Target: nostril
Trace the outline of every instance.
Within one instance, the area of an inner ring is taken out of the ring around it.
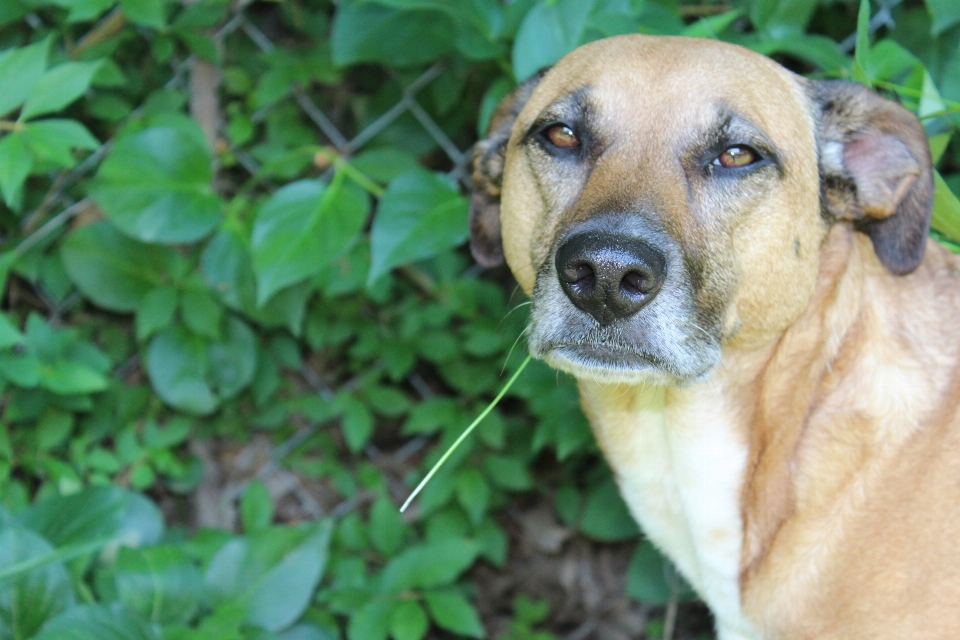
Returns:
[[[593,289],[596,283],[596,277],[593,269],[588,263],[579,263],[574,265],[569,266],[563,270],[563,276],[565,281],[579,293],[583,293],[588,292]]]
[[[575,275],[576,281],[583,280],[588,278],[593,279],[594,275],[593,269],[587,264],[583,263],[577,265],[575,271]]]
[[[653,291],[656,287],[656,279],[650,274],[637,271],[630,271],[623,276],[620,285],[620,289],[624,294],[631,295],[647,295]]]

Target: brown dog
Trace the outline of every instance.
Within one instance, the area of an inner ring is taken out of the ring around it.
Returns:
[[[720,639],[960,638],[960,270],[958,260],[927,238],[933,189],[928,142],[917,118],[901,107],[852,83],[807,81],[748,49],[713,41],[624,35],[584,46],[504,99],[476,152],[471,226],[473,253],[485,265],[505,260],[532,301],[530,352],[579,378],[582,403],[627,503],[647,534],[673,561],[714,611]]]

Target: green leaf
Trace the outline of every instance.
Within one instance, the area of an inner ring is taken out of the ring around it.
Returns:
[[[421,640],[425,635],[429,627],[428,618],[421,605],[417,602],[408,600],[400,603],[393,609],[390,618],[390,634],[394,640]]]
[[[39,451],[47,451],[61,444],[70,434],[74,425],[73,414],[55,410],[49,408],[39,419],[36,426],[36,446]]]
[[[370,540],[376,550],[386,557],[391,557],[398,551],[403,538],[406,527],[397,507],[387,498],[381,497],[373,505],[370,512],[369,533]]]
[[[870,34],[869,30],[870,14],[870,0],[860,0],[860,4],[858,14],[856,43],[852,76],[855,81],[869,85],[871,76],[870,53]]]
[[[819,67],[826,72],[837,73],[847,68],[849,61],[847,57],[839,48],[838,44],[833,40],[824,36],[796,33],[789,33],[783,37],[746,43],[754,50],[765,55],[771,55],[779,53],[787,54],[808,62]]]
[[[368,177],[378,182],[387,183],[401,174],[419,165],[416,156],[400,148],[394,147],[381,147],[366,150],[351,158],[350,163],[353,167]]]
[[[73,120],[59,119],[48,119],[24,124],[21,132],[24,140],[31,151],[37,158],[51,161],[63,167],[72,167],[75,163],[72,149],[96,149],[100,144],[82,124]]]
[[[955,241],[960,243],[960,200],[950,189],[938,171],[934,171],[935,189],[933,203],[933,211],[931,225],[934,229],[946,235]]]
[[[137,340],[142,341],[149,337],[157,331],[169,325],[173,318],[177,304],[177,292],[175,288],[167,286],[162,286],[151,290],[144,295],[137,305],[135,323]]]
[[[716,38],[727,29],[739,18],[743,15],[742,9],[734,9],[717,15],[703,18],[685,28],[682,35],[687,37]]]
[[[479,552],[479,546],[475,541],[461,538],[447,538],[439,541],[410,546],[389,562],[384,569],[381,580],[381,591],[391,593],[397,593],[414,588],[430,588],[449,585],[473,564]]]
[[[37,116],[59,111],[80,97],[89,87],[93,77],[100,65],[100,61],[93,62],[69,62],[58,65],[44,72],[30,90],[18,119],[24,121]]]
[[[581,529],[586,535],[599,540],[608,541],[617,541],[635,538],[640,533],[636,522],[631,516],[613,480],[608,479],[591,490],[587,498],[581,525]]]
[[[157,333],[151,341],[147,351],[147,371],[154,389],[165,402],[174,407],[189,413],[204,415],[210,413],[216,409],[218,402],[206,379],[209,368],[207,345],[203,340],[178,326],[174,326]]]
[[[464,242],[468,235],[467,224],[468,208],[467,201],[447,179],[422,169],[414,169],[392,180],[382,197],[371,230],[371,265],[368,277],[368,286],[398,265],[430,257]]]
[[[494,483],[504,488],[516,491],[526,490],[533,484],[525,464],[520,460],[514,457],[495,455],[490,455],[484,461],[488,476]]]
[[[108,379],[98,371],[82,363],[69,360],[61,360],[52,364],[41,366],[41,384],[54,393],[64,395],[85,394],[105,390],[109,384]]]
[[[211,343],[208,348],[209,360],[209,373],[212,384],[221,399],[233,398],[251,383],[256,372],[257,358],[257,345],[255,333],[241,320],[232,314],[225,323],[225,329],[222,339]]]
[[[922,119],[935,113],[938,113],[946,109],[946,105],[943,100],[928,70],[922,68],[922,80],[920,100],[917,109],[917,116]]]
[[[273,504],[268,489],[259,479],[254,479],[248,484],[240,501],[240,515],[244,530],[247,534],[266,529],[271,523],[273,519]]]
[[[551,65],[578,46],[601,37],[634,31],[632,19],[633,9],[630,3],[613,0],[539,0],[526,15],[521,23],[513,45],[512,58],[515,78],[518,82],[522,82],[544,67]]]
[[[114,0],[52,0],[52,4],[69,9],[69,13],[66,20],[71,23],[93,20],[109,8],[115,4]]]
[[[664,605],[674,599],[681,601],[692,599],[695,595],[666,557],[660,554],[650,541],[645,540],[639,544],[632,557],[627,573],[626,594],[632,598],[649,605]]]
[[[22,205],[23,192],[22,187],[33,166],[33,156],[28,147],[22,132],[13,132],[0,138],[0,191],[7,206],[15,211],[19,211]]]
[[[496,108],[504,97],[516,86],[510,77],[501,77],[487,88],[481,101],[479,110],[477,126],[477,133],[478,137],[482,138],[486,136],[492,116]]]
[[[62,563],[51,563],[0,581],[0,638],[27,638],[33,636],[46,621],[73,604],[74,600],[70,576]],[[27,560],[51,553],[53,548],[48,541],[31,531],[17,527],[0,528],[0,570],[6,569]]]
[[[409,412],[411,405],[409,398],[403,392],[396,388],[388,386],[375,385],[367,388],[365,393],[367,402],[372,410],[381,415],[389,417],[400,417]]]
[[[343,172],[338,172],[331,183],[325,187],[315,181],[301,180],[285,186],[272,195],[259,209],[252,233],[252,250],[257,282],[257,304],[262,305],[279,290],[318,273],[321,269],[346,251],[362,229],[368,215],[369,199],[365,191],[351,182],[346,182]]]
[[[36,357],[29,354],[17,354],[8,352],[0,354],[0,376],[19,386],[29,388],[35,387],[40,383],[41,375],[41,363]]]
[[[193,425],[191,420],[183,417],[173,417],[161,428],[152,420],[146,422],[143,432],[143,442],[146,447],[156,449],[169,448],[174,447],[186,441],[191,433]]]
[[[204,594],[202,578],[193,563],[178,546],[163,545],[142,549],[121,548],[114,563],[101,579],[109,582],[116,599],[152,622],[165,625],[188,623],[200,608]]]
[[[298,619],[310,602],[326,564],[332,528],[332,521],[324,520],[317,523],[295,527],[267,529],[242,539],[232,540],[222,547],[210,562],[204,579],[215,603],[229,602],[245,606],[247,623],[275,632],[288,626]]]
[[[90,191],[106,215],[118,228],[131,237],[145,242],[173,244],[195,242],[213,230],[221,219],[221,201],[211,186],[212,174],[209,153],[196,134],[178,127],[151,127],[135,135],[122,138],[114,143],[109,156],[104,162]]]
[[[326,622],[323,626],[307,623],[299,623],[286,630],[279,636],[281,640],[341,640],[342,636],[334,622]]]
[[[163,520],[156,506],[142,495],[113,486],[87,488],[76,494],[45,498],[17,515],[18,523],[39,533],[58,547],[110,538],[116,539],[129,546],[148,545],[158,542],[163,532]]]
[[[357,611],[351,615],[347,632],[348,640],[386,640],[391,626],[392,603],[379,600],[375,600],[365,604]]]
[[[501,527],[497,525],[492,518],[486,518],[476,530],[475,534],[478,542],[481,546],[481,553],[482,557],[498,567],[502,567],[506,561],[508,541],[505,533]]]
[[[255,303],[255,284],[251,265],[251,258],[246,241],[241,230],[235,225],[227,224],[214,235],[208,243],[201,256],[200,264],[204,279],[209,288],[217,294],[225,304],[234,309],[241,310]]]
[[[454,47],[454,26],[446,14],[433,11],[418,11],[394,9],[371,3],[353,2],[339,7],[335,15],[331,38],[332,53],[334,63],[341,66],[362,62],[383,62],[396,66],[407,66],[429,62],[451,51]]]
[[[470,518],[471,522],[476,525],[482,521],[488,507],[491,491],[489,484],[477,468],[471,467],[458,472],[455,482],[458,501]]]
[[[751,22],[758,30],[766,32],[772,38],[780,37],[789,32],[799,32],[805,29],[817,5],[817,0],[753,0],[750,4],[749,14]]]
[[[120,0],[120,6],[133,23],[155,28],[156,29],[161,29],[166,26],[165,10],[166,0]]]
[[[73,607],[48,622],[40,632],[30,640],[161,640],[160,633],[136,614],[117,602],[110,606],[89,604]]]
[[[9,50],[0,54],[0,87],[4,87],[0,94],[0,117],[7,113],[25,101],[31,89],[43,73],[47,63],[47,58],[52,38],[48,37],[27,47]]]
[[[889,80],[918,64],[919,60],[905,48],[893,40],[885,39],[875,43],[870,52],[870,65],[871,81]]]
[[[935,166],[937,164],[943,155],[952,137],[953,133],[951,130],[947,132],[929,136],[929,143],[932,161]]]
[[[8,2],[0,3],[0,25],[5,25],[15,21],[19,20],[29,13],[31,9],[24,5],[22,0],[11,0]]]
[[[191,286],[185,289],[182,296],[181,314],[184,323],[190,330],[199,335],[218,340],[221,336],[220,326],[223,315],[223,308],[206,287],[202,283],[198,283],[199,286]]]
[[[22,344],[25,340],[24,336],[13,322],[9,318],[5,313],[0,313],[0,350],[18,344]]]
[[[458,634],[476,638],[483,638],[486,634],[474,607],[462,594],[454,591],[425,592],[424,597],[431,616],[437,625],[444,629]]]
[[[61,259],[69,277],[82,293],[98,305],[111,311],[130,312],[135,310],[143,297],[150,291],[163,283],[164,273],[175,257],[171,250],[163,247],[147,245],[130,239],[118,232],[114,226],[106,221],[80,227],[66,238],[61,251]]]
[[[373,431],[373,417],[368,408],[360,401],[351,397],[345,396],[339,401],[343,411],[343,417],[341,421],[341,429],[348,446],[351,452],[357,453],[366,445]]]
[[[935,36],[939,36],[944,32],[960,22],[960,5],[954,0],[925,0],[928,9],[933,18],[933,22],[931,26],[931,35]]]

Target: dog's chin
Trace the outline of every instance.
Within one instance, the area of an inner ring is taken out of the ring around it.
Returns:
[[[697,369],[681,371],[651,355],[603,346],[579,345],[564,345],[549,348],[535,355],[543,359],[546,363],[555,368],[571,374],[578,378],[608,384],[620,384],[654,386],[684,386],[706,377],[713,368],[713,362]]]

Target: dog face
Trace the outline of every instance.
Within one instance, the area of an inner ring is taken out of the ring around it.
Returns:
[[[471,202],[471,246],[480,263],[495,264],[504,257],[533,303],[529,342],[532,354],[576,375],[610,382],[680,384],[703,378],[717,365],[725,348],[752,348],[774,339],[802,313],[812,296],[818,272],[821,244],[832,224],[847,220],[871,237],[879,260],[894,273],[911,272],[922,258],[932,195],[929,154],[923,129],[909,112],[855,84],[806,82],[765,57],[736,46],[708,40],[623,36],[584,45],[507,97],[493,116],[489,137],[475,149],[474,193]]]

